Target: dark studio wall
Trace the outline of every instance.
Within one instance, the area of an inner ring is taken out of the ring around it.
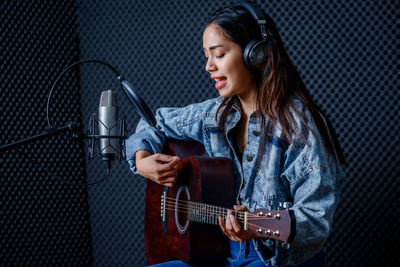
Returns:
[[[313,0],[275,1],[256,1],[276,22],[289,54],[314,98],[332,120],[347,158],[346,181],[334,223],[334,231],[323,249],[330,266],[388,266],[395,263],[394,248],[398,239],[397,198],[400,173],[398,50],[399,44],[397,21],[399,6],[395,1],[323,1]],[[206,19],[217,8],[229,5],[234,1],[149,0],[145,1],[79,1],[4,1],[0,3],[1,33],[0,145],[42,132],[46,127],[46,99],[53,81],[64,67],[80,59],[97,58],[111,63],[131,82],[153,111],[162,106],[182,106],[218,95],[204,68],[205,60],[202,47],[202,32]],[[73,182],[93,182],[106,176],[104,162],[87,160],[86,143],[74,141],[67,135],[61,135],[0,154],[0,265],[49,265],[142,266],[146,264],[143,244],[145,180],[131,173],[126,162],[113,162],[110,177],[105,182],[85,188],[61,183],[57,178]],[[61,81],[52,103],[52,121],[59,126],[74,118],[86,128],[91,114],[97,111],[101,90],[116,89],[121,116],[126,114],[128,133],[133,133],[139,117],[120,91],[118,83],[109,69],[97,64],[86,64],[71,72]]]
[[[92,242],[90,230],[88,203],[88,194],[85,187],[75,186],[59,181],[86,183],[85,163],[82,153],[82,142],[74,142],[68,134],[60,135],[0,153],[0,266],[90,266],[93,262]],[[79,59],[79,42],[77,38],[77,6],[75,2],[66,1],[57,3],[42,1],[0,1],[0,145],[43,133],[47,129],[46,114],[46,101],[51,86],[60,71],[67,65]],[[55,92],[50,110],[51,125],[63,126],[70,120],[81,121],[81,107],[78,72],[71,72],[61,83]]]

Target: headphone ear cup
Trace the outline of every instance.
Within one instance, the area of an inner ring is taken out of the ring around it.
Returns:
[[[253,40],[251,40],[246,46],[243,53],[243,57],[245,65],[250,69],[254,69],[254,67],[252,63],[252,56],[253,46],[259,41]]]
[[[249,42],[245,48],[243,56],[244,57],[244,61],[246,65],[249,69],[252,69],[263,70],[268,59],[267,57],[268,49],[268,42],[266,41],[259,41],[253,40]]]

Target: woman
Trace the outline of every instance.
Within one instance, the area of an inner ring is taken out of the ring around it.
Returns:
[[[248,264],[252,266],[279,265],[325,266],[320,251],[329,234],[338,200],[344,175],[340,166],[345,161],[337,139],[329,121],[315,104],[286,52],[274,23],[253,4],[242,3],[219,10],[212,16],[203,33],[203,47],[207,62],[205,67],[221,97],[179,108],[162,108],[157,111],[157,131],[141,121],[138,125],[136,132],[127,142],[128,160],[133,171],[162,185],[173,186],[178,175],[180,158],[161,154],[162,145],[166,137],[184,140],[195,140],[201,142],[210,156],[231,158],[235,173],[234,188],[236,204],[234,210],[253,210],[257,208],[275,208],[283,202],[291,202],[295,219],[296,233],[289,249],[278,243],[255,238],[251,232],[242,229],[229,210],[225,221],[219,217],[220,228],[230,240],[231,254],[227,262],[238,266]],[[170,262],[162,266],[188,266],[181,262]],[[249,52],[249,43],[259,42],[256,49]],[[257,25],[262,19],[263,14],[267,25]]]

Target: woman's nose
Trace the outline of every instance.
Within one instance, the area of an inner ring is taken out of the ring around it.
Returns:
[[[208,59],[205,67],[206,71],[211,72],[211,71],[215,71],[217,68],[214,61],[213,61],[210,56]]]

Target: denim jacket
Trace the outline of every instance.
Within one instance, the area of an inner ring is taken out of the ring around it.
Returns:
[[[257,252],[262,260],[268,265],[297,264],[302,262],[319,252],[329,235],[344,178],[344,174],[337,160],[326,152],[322,144],[322,140],[308,112],[304,114],[308,125],[314,133],[309,131],[294,112],[292,114],[300,129],[305,135],[307,139],[306,145],[293,135],[294,141],[289,144],[283,136],[278,123],[273,129],[273,133],[267,139],[263,157],[261,163],[257,166],[256,161],[260,139],[261,123],[254,112],[250,117],[248,127],[248,141],[240,163],[235,151],[235,141],[232,130],[240,119],[240,111],[236,105],[231,109],[226,122],[226,135],[218,135],[215,113],[223,98],[219,97],[200,103],[192,104],[182,108],[161,108],[156,111],[157,130],[149,126],[142,120],[138,124],[136,131],[127,141],[127,159],[133,172],[137,174],[135,163],[135,152],[139,150],[147,150],[154,153],[160,153],[166,137],[187,141],[194,140],[203,143],[209,156],[229,158],[232,162],[235,175],[234,181],[237,204],[244,205],[251,211],[257,208],[275,209],[280,203],[287,202],[293,203],[292,207],[295,217],[295,235],[289,249],[277,241],[273,242],[259,239],[253,241]],[[296,109],[301,110],[300,100],[295,101]]]

